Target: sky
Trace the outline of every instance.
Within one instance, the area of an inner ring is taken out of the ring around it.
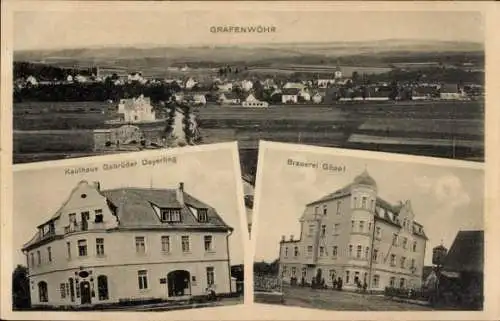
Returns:
[[[194,45],[222,45],[243,43],[250,44],[271,43],[373,41],[388,39],[400,39],[483,42],[484,36],[482,15],[478,12],[460,11],[309,11],[265,9],[264,7],[235,11],[222,7],[212,7],[214,9],[180,10],[119,10],[94,5],[92,10],[78,11],[74,9],[62,11],[54,10],[21,11],[14,14],[14,23],[13,38],[15,50],[42,49],[85,48],[96,46],[121,46],[146,44],[157,46]],[[253,25],[274,26],[277,30],[273,33],[251,33],[243,34],[211,33],[209,27],[226,25],[249,26]]]
[[[103,190],[122,187],[167,188],[177,188],[180,181],[184,183],[185,191],[201,201],[215,208],[224,221],[235,230],[230,238],[230,254],[231,264],[243,264],[242,233],[239,208],[239,201],[235,184],[241,184],[241,177],[235,172],[234,159],[230,149],[226,148],[216,150],[202,151],[178,154],[176,164],[171,163],[154,166],[139,166],[132,169],[111,170],[88,174],[74,175],[65,175],[64,170],[70,166],[62,166],[40,169],[18,171],[14,172],[13,209],[13,228],[14,264],[26,264],[26,260],[20,249],[35,233],[38,225],[49,219],[59,208],[79,181],[86,180],[90,182],[99,181]],[[83,158],[78,166],[96,165],[101,168],[102,163],[90,163]],[[141,157],[132,156],[139,160],[147,157],[148,153],[142,153]],[[121,159],[129,159],[129,156],[120,155]]]
[[[424,230],[429,239],[426,250],[425,264],[430,265],[432,261],[432,248],[441,244],[449,249],[458,231],[483,229],[483,187],[484,175],[483,170],[417,163],[388,161],[381,159],[359,158],[306,151],[299,152],[270,149],[265,151],[263,163],[260,167],[262,182],[256,189],[256,197],[261,199],[259,207],[254,209],[254,215],[258,216],[258,223],[255,229],[256,235],[251,237],[256,239],[255,261],[271,261],[279,257],[279,242],[283,234],[288,239],[291,234],[297,240],[300,236],[300,228],[299,219],[305,209],[305,205],[339,189],[352,182],[355,177],[366,169],[378,184],[379,197],[395,205],[400,201],[410,200],[415,216],[415,220],[424,226]],[[331,172],[308,168],[291,167],[286,164],[289,158],[299,161],[322,162],[346,167],[346,172]]]

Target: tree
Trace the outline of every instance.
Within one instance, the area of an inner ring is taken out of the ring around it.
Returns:
[[[28,269],[24,266],[18,264],[12,274],[12,300],[14,309],[27,309],[31,307],[30,290],[30,285],[28,275]]]

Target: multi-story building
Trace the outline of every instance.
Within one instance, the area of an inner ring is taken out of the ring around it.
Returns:
[[[71,192],[60,208],[47,220],[38,226],[38,230],[32,239],[24,245],[22,250],[26,256],[29,269],[31,299],[32,305],[69,306],[103,304],[134,300],[163,299],[177,299],[206,293],[208,287],[219,293],[231,293],[230,259],[228,241],[232,228],[227,225],[214,209],[185,192],[183,183],[173,189],[124,188],[101,190],[100,184],[81,181]]]
[[[397,205],[391,205],[378,196],[377,182],[366,171],[358,175],[352,183],[307,205],[300,220],[301,234],[299,240],[294,240],[293,236],[287,241],[283,235],[280,245],[280,272],[285,282],[289,282],[294,277],[298,283],[304,282],[309,283],[317,276],[320,269],[326,285],[332,286],[334,279],[342,278],[343,288],[356,288],[365,284],[370,291],[382,290],[386,287],[416,288],[421,286],[422,275],[427,237],[424,232],[422,225],[416,222],[410,201],[401,202]]]

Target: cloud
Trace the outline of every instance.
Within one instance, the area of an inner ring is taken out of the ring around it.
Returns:
[[[469,204],[471,200],[469,195],[463,188],[461,180],[457,176],[451,175],[446,175],[438,178],[434,184],[433,189],[434,195],[438,202],[442,204],[446,204],[453,208]]]

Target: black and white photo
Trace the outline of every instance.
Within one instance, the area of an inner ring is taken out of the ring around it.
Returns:
[[[61,311],[103,310],[126,311],[166,311],[178,309],[224,306],[243,303],[243,240],[247,238],[246,221],[240,188],[241,184],[236,144],[216,144],[205,150],[192,151],[142,152],[129,154],[125,157],[103,157],[79,159],[70,163],[62,161],[21,165],[14,168],[13,217],[13,309],[17,311],[50,310]]]
[[[403,159],[386,153],[348,151],[315,147],[301,148],[295,145],[264,142],[261,146],[262,156],[259,163],[253,237],[255,244],[254,281],[255,302],[310,308],[345,311],[392,311],[483,310],[484,224],[484,169],[482,164],[420,157]]]

